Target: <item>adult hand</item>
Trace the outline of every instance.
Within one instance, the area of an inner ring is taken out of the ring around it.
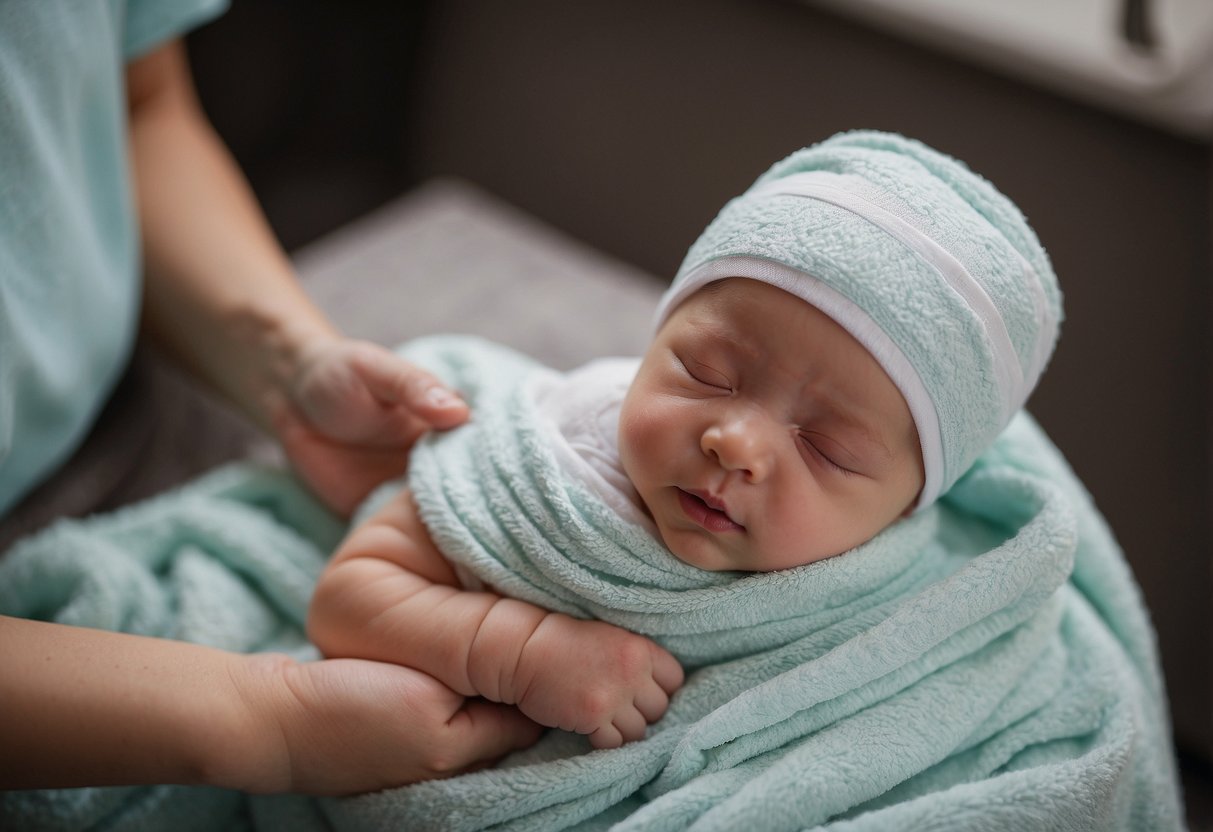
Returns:
[[[418,437],[430,429],[447,429],[466,422],[469,412],[464,402],[430,374],[376,344],[344,338],[326,338],[305,350],[287,386],[286,397],[270,409],[272,426],[296,472],[327,505],[346,517],[374,487],[406,470],[408,452]]]
[[[372,791],[421,780],[443,777],[487,765],[511,751],[534,744],[543,730],[512,707],[464,698],[426,674],[396,665],[353,659],[335,659],[299,664],[281,655],[248,655],[243,685],[253,716],[251,744],[261,751],[231,756],[230,765],[249,768],[229,772],[220,777],[248,791],[339,795]]]
[[[513,707],[466,699],[425,674],[394,665],[360,660],[332,660],[302,663],[278,654],[237,654],[197,644],[0,616],[0,698],[7,716],[0,723],[0,788],[46,788],[167,783],[202,784],[247,791],[340,794],[372,790],[451,774],[492,761],[511,750],[533,744],[542,730]]]
[[[330,507],[345,515],[378,483],[405,470],[407,450],[424,430],[451,427],[467,419],[467,407],[455,397],[437,397],[430,391],[444,389],[432,377],[376,345],[341,338],[325,315],[304,292],[236,163],[211,129],[194,92],[184,47],[176,40],[129,64],[127,71],[130,129],[145,265],[143,323],[146,332],[180,362],[277,435],[300,475]]]

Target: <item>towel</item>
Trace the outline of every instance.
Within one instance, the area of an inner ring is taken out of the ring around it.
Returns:
[[[495,769],[336,802],[327,811],[342,828],[707,830],[1070,829],[1177,829],[1182,825],[1162,687],[1150,628],[1131,576],[1109,531],[1060,455],[1028,415],[1021,413],[939,503],[900,521],[863,546],[834,558],[777,573],[755,574],[702,572],[673,558],[642,526],[629,522],[562,469],[551,449],[551,429],[527,392],[535,375],[549,372],[509,350],[473,340],[437,339],[412,343],[405,356],[433,369],[468,397],[476,416],[466,428],[429,438],[413,451],[408,481],[428,529],[447,557],[506,594],[576,616],[602,619],[651,637],[675,654],[689,671],[686,683],[644,739],[616,749],[591,751],[584,738],[556,731]]]
[[[527,392],[533,375],[551,372],[508,350],[470,339],[437,339],[412,343],[404,352],[466,393],[476,415],[466,427],[429,438],[413,451],[409,481],[435,537],[459,563],[503,591],[579,616],[598,617],[647,634],[675,653],[690,672],[666,714],[642,740],[610,750],[591,750],[583,737],[556,731],[491,770],[351,798],[253,797],[216,789],[167,787],[15,792],[0,795],[0,827],[20,829],[579,829],[656,830],[1176,829],[1182,826],[1165,703],[1152,634],[1133,580],[1107,528],[1059,454],[1031,419],[1022,413],[944,498],[841,557],[771,574],[707,573],[680,563],[577,482],[565,482]],[[65,522],[18,544],[0,560],[0,612],[202,642],[234,650],[284,649],[302,659],[316,657],[301,631],[311,587],[342,530],[287,474],[238,465],[113,515]]]
[[[843,133],[796,152],[772,166],[746,192],[728,203],[693,245],[655,313],[658,327],[682,301],[708,282],[728,277],[755,279],[777,286],[831,316],[873,355],[903,395],[916,424],[924,462],[925,484],[916,507],[923,508],[951,487],[1024,405],[1054,351],[1062,314],[1060,289],[1048,256],[1018,208],[995,187],[958,160],[898,134],[867,130]]]

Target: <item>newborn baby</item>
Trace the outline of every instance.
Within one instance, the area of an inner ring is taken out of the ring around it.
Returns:
[[[336,553],[318,585],[309,616],[309,635],[326,655],[385,660],[423,670],[462,694],[516,705],[538,723],[588,735],[594,747],[610,747],[641,738],[683,681],[683,669],[668,649],[635,632],[595,619],[595,607],[491,565],[476,569],[472,552],[557,550],[561,563],[537,571],[595,581],[609,571],[612,588],[653,575],[719,587],[745,573],[788,570],[848,552],[936,501],[998,436],[1032,391],[1055,346],[1061,298],[1047,257],[1015,206],[957,161],[900,136],[865,132],[839,135],[782,160],[723,210],[693,247],[658,308],[656,333],[642,360],[605,359],[563,376],[537,367],[508,406],[546,429],[524,433],[506,491],[540,502],[564,487],[587,509],[588,524],[556,512],[539,525],[493,507],[500,498],[486,491],[484,511],[497,518],[474,533],[446,532],[445,504],[475,499],[497,436],[465,463],[450,464],[431,493],[399,485],[377,495]],[[572,486],[531,475],[531,465],[550,457]],[[476,421],[500,415],[468,389]],[[608,527],[637,542],[613,549],[600,540]],[[463,428],[430,439],[433,448],[466,441]],[[486,347],[473,345],[453,366],[472,364]]]

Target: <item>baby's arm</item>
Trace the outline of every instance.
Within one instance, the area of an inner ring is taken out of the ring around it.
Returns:
[[[683,673],[675,658],[650,640],[606,623],[580,620],[490,592],[459,590],[453,570],[435,546],[419,518],[410,493],[405,490],[348,535],[320,579],[309,611],[308,634],[326,656],[371,659],[404,665],[428,673],[461,694],[517,705],[527,716],[544,725],[588,734],[595,747],[613,747],[643,737],[646,724],[659,718],[667,708],[669,694],[682,684]]]

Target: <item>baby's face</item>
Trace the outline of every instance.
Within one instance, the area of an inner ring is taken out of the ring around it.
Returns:
[[[623,466],[669,549],[684,562],[706,570],[769,571],[793,567],[839,554],[866,541],[910,509],[923,485],[923,466],[915,425],[902,395],[873,357],[843,328],[808,303],[758,280],[731,278],[706,286],[678,307],[654,339],[622,406],[619,440]]]

